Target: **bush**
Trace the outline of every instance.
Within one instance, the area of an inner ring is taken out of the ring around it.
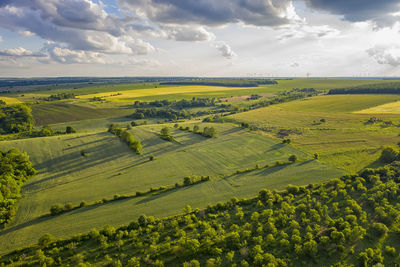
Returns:
[[[44,247],[45,247],[55,240],[55,237],[52,235],[48,233],[45,234],[39,239],[38,244],[39,246]]]
[[[66,129],[65,133],[66,132],[68,134],[72,133],[76,133],[76,130],[71,126],[67,126]]]
[[[297,156],[295,155],[291,155],[288,159],[289,161],[293,163],[297,161]]]
[[[64,209],[67,211],[72,209],[73,207],[72,203],[67,203],[64,205]]]
[[[62,213],[64,211],[64,207],[63,205],[58,203],[59,204],[54,204],[50,209],[51,216],[52,215],[56,215]]]

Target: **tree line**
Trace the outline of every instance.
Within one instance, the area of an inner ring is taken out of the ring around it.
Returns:
[[[373,84],[363,85],[346,88],[338,88],[329,90],[328,94],[332,95],[337,94],[400,94],[400,82],[392,82],[388,83],[383,83]]]
[[[183,99],[178,101],[176,100],[172,101],[168,100],[158,100],[147,102],[136,101],[133,105],[134,108],[140,108],[161,107],[170,107],[176,109],[192,108],[197,107],[204,107],[215,106],[215,98],[198,98],[194,97],[190,100]]]
[[[143,215],[128,225],[117,228],[109,226],[99,229],[93,228],[89,233],[78,235],[68,239],[60,240],[49,234],[42,236],[37,245],[15,251],[0,258],[0,263],[6,264],[44,265],[117,266],[283,266],[395,266],[400,258],[397,240],[400,233],[400,208],[397,201],[400,196],[400,162],[396,162],[377,169],[367,169],[356,175],[346,175],[321,184],[302,186],[289,185],[285,190],[280,191],[264,189],[260,191],[257,197],[241,200],[234,198],[224,203],[218,203],[201,210],[192,208],[187,205],[179,215],[160,219]]]
[[[12,149],[6,152],[0,152],[0,228],[3,228],[15,216],[17,209],[17,203],[21,196],[21,188],[26,181],[31,177],[36,174],[36,172],[26,153],[22,153],[16,149]]]
[[[121,141],[125,142],[129,147],[131,150],[138,154],[141,154],[142,146],[140,140],[135,139],[133,135],[127,130],[120,128],[118,124],[111,123],[109,127],[108,132],[109,132],[119,137]]]

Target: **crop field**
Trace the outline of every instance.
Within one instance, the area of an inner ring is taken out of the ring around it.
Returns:
[[[263,187],[282,189],[289,183],[303,185],[339,176],[343,171],[311,159],[311,157],[295,148],[278,143],[270,138],[243,130],[230,124],[218,124],[219,137],[210,139],[196,134],[179,130],[172,130],[177,142],[173,143],[162,140],[157,134],[162,126],[154,125],[136,127],[131,131],[143,144],[143,156],[137,156],[114,136],[101,130],[71,135],[9,141],[0,143],[0,150],[16,147],[28,153],[39,173],[23,187],[23,195],[16,218],[6,230],[0,233],[0,248],[1,252],[26,244],[34,243],[43,234],[49,232],[57,236],[67,236],[108,224],[120,225],[126,223],[142,214],[164,216],[179,213],[188,202],[194,207],[204,207],[211,203],[228,200],[232,197],[243,197],[255,195]],[[57,203],[78,205],[81,201],[93,202],[106,198],[112,198],[114,194],[128,194],[182,182],[183,178],[188,175],[195,176],[208,175],[212,177],[211,181],[181,189],[177,189],[155,196],[150,196],[112,202],[93,208],[89,207],[54,217],[40,217],[49,213],[50,206]],[[301,162],[291,165],[280,166],[219,178],[238,169],[252,168],[257,164],[273,164],[276,160],[286,161],[290,154],[296,154]],[[154,155],[156,160],[148,162],[148,155]],[[87,152],[87,157],[80,156],[83,149]]]
[[[85,94],[80,96],[80,98],[102,97],[116,101],[123,101],[135,99],[146,101],[157,99],[161,96],[165,99],[173,99],[192,98],[193,96],[204,97],[217,97],[215,98],[256,94],[271,94],[285,90],[290,90],[294,88],[314,88],[324,90],[340,87],[360,85],[365,84],[382,82],[382,80],[367,80],[332,79],[295,79],[291,80],[279,80],[277,85],[263,85],[253,88],[248,88],[238,87],[234,88],[230,87],[208,86],[157,86],[157,88],[145,88],[143,89],[136,87],[132,89],[127,89],[130,87],[123,87],[122,90],[118,90],[102,91],[101,93]]]
[[[32,105],[32,113],[35,121],[35,125],[39,126],[58,123],[91,119],[101,118],[114,117],[122,115],[127,115],[132,112],[126,109],[106,108],[100,108],[96,109],[79,105],[70,104],[66,103],[59,102],[57,103],[44,103]]]
[[[392,114],[355,114],[357,110],[373,107],[399,99],[399,96],[381,95],[345,95],[321,96],[272,106],[230,116],[230,119],[240,122],[245,122],[266,128],[266,134],[276,138],[280,130],[291,130],[292,134],[288,137],[293,141],[294,146],[311,154],[318,153],[321,160],[348,171],[355,172],[369,166],[373,166],[378,158],[382,147],[386,145],[396,145],[400,140],[400,128],[396,125],[400,124],[400,118]],[[368,119],[374,116],[384,121],[394,123],[388,125],[383,122],[371,124],[367,123]],[[326,122],[320,122],[322,118]]]
[[[29,103],[34,121],[34,135],[12,136],[0,142],[0,152],[15,148],[27,153],[38,172],[23,185],[16,215],[0,233],[0,255],[36,243],[46,232],[58,238],[66,238],[110,225],[115,227],[128,224],[143,214],[159,218],[181,214],[188,204],[193,209],[200,209],[236,198],[252,198],[263,188],[281,190],[290,185],[302,185],[317,184],[345,174],[356,173],[368,167],[377,167],[383,164],[378,160],[384,146],[399,144],[400,138],[399,95],[318,95],[311,97],[300,95],[300,100],[285,99],[285,95],[278,93],[296,88],[314,88],[319,90],[385,82],[381,80],[321,79],[282,80],[276,85],[263,85],[251,88],[212,86],[161,86],[155,83],[135,84],[104,85],[74,89],[44,91],[13,96],[12,100]],[[142,144],[142,154],[136,154],[118,134],[106,131],[111,123],[116,123]],[[136,112],[133,103],[137,101],[169,100],[160,105],[142,104],[140,110],[152,109],[153,115],[129,116]],[[267,99],[247,100],[254,93],[268,98],[274,95],[284,103],[261,108],[255,104]],[[47,96],[57,93],[74,92],[77,97],[60,100],[46,101]],[[50,208],[56,204],[77,207],[56,215],[50,215]],[[226,102],[195,102],[192,97],[228,100],[231,106],[218,106]],[[204,127],[214,127],[218,134],[213,138],[204,137]],[[190,177],[209,177],[193,184],[184,184],[184,177]],[[160,133],[164,126],[168,128],[173,139],[169,141],[162,139]],[[43,136],[41,126],[48,126],[59,133]],[[180,107],[172,101],[186,99],[185,106]],[[288,162],[290,155],[297,155],[295,162]],[[72,133],[64,133],[67,127],[73,127]],[[239,112],[254,106],[254,110]],[[290,139],[290,143],[283,143],[283,139]],[[200,127],[194,134],[194,126]],[[82,202],[88,203],[79,208]]]
[[[15,104],[18,104],[22,102],[18,100],[18,99],[10,97],[0,97],[0,100],[5,101],[3,102],[7,102],[5,103],[9,105]]]
[[[392,102],[390,103],[384,104],[370,108],[369,108],[362,110],[357,111],[354,113],[363,114],[400,114],[400,102],[398,101],[394,102]]]

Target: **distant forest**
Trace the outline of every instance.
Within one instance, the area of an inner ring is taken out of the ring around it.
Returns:
[[[259,85],[268,84],[277,84],[278,82],[274,80],[264,79],[251,80],[245,79],[244,80],[238,79],[233,79],[225,80],[227,79],[216,80],[218,79],[210,80],[206,79],[204,80],[195,80],[177,81],[161,82],[160,85],[193,85],[214,86],[235,87],[258,87]]]
[[[393,82],[389,83],[385,83],[373,84],[364,85],[353,87],[345,88],[331,89],[328,94],[332,95],[337,94],[400,94],[400,82]]]

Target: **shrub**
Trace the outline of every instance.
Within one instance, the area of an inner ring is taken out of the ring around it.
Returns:
[[[73,207],[72,203],[67,203],[64,205],[64,209],[67,211],[72,209]]]
[[[288,159],[289,161],[293,163],[297,161],[297,156],[295,155],[291,155]]]
[[[41,237],[40,238],[38,241],[38,245],[42,247],[45,247],[55,240],[55,237],[52,235],[48,233],[45,234]]]
[[[50,209],[51,216],[52,215],[56,215],[61,213],[65,210],[64,209],[63,205],[58,203],[59,204],[54,204]]]
[[[76,133],[76,130],[71,126],[67,126],[66,129],[66,133],[68,134],[72,133]]]

